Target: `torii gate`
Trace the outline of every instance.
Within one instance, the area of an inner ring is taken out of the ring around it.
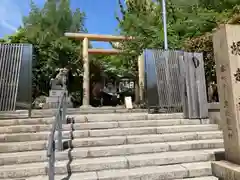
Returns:
[[[82,103],[83,107],[89,107],[90,103],[90,84],[89,63],[89,54],[106,54],[110,55],[122,53],[122,51],[121,50],[113,49],[89,49],[89,41],[95,41],[112,42],[116,42],[130,40],[134,38],[130,37],[121,36],[105,35],[92,34],[78,33],[65,33],[65,37],[73,38],[77,40],[83,40],[83,91],[83,101]],[[144,100],[143,99],[144,89],[144,62],[143,55],[141,55],[138,60],[139,72],[139,85],[140,93],[139,91],[140,101]]]

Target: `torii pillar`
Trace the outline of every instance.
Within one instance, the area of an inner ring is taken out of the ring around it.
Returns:
[[[90,105],[90,78],[89,59],[89,54],[112,54],[117,54],[122,53],[122,51],[115,49],[111,49],[107,50],[103,49],[89,49],[89,41],[94,41],[113,42],[118,42],[126,40],[130,40],[133,38],[129,37],[122,36],[104,35],[91,34],[77,33],[65,33],[65,36],[71,38],[73,38],[79,40],[83,40],[83,96],[82,107],[89,107]]]
[[[144,64],[144,54],[143,54],[139,56],[138,59],[138,68],[139,84],[139,93],[140,103],[143,103],[144,99],[144,94],[145,94],[144,90],[145,84],[144,86],[145,80],[145,74],[144,67],[145,69]]]
[[[83,96],[82,105],[85,106],[89,106],[90,102],[90,76],[89,59],[88,49],[89,45],[89,41],[87,37],[85,37],[83,41]]]

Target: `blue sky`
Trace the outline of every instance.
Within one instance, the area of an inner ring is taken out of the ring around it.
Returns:
[[[118,34],[117,29],[118,24],[115,18],[115,15],[118,11],[118,0],[71,0],[71,8],[79,8],[86,13],[86,20],[85,24],[87,28],[89,33],[102,34]],[[1,0],[0,11],[0,38],[15,32],[17,28],[21,25],[22,20],[22,16],[28,15],[29,11],[29,6],[30,0]],[[108,43],[98,42],[93,42],[93,47],[104,48],[109,48],[111,47]],[[44,4],[45,0],[33,0],[40,8]]]

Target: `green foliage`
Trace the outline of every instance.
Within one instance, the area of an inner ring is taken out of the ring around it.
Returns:
[[[134,58],[138,56],[142,51],[143,49],[147,48],[162,47],[163,29],[161,23],[162,21],[160,16],[157,15],[161,12],[158,6],[151,2],[147,0],[142,1],[138,1],[138,3],[127,3],[127,7],[125,10],[120,0],[119,2],[122,14],[122,18],[117,18],[119,22],[119,27],[123,35],[130,36],[134,37],[134,40],[130,41],[123,42],[123,48],[127,54],[132,54]],[[152,39],[156,39],[153,42]],[[132,1],[135,2],[137,1]]]
[[[6,43],[6,40],[4,39],[0,39],[0,43]]]
[[[50,77],[52,77],[56,69],[67,66],[72,69],[74,77],[73,87],[71,87],[73,97],[76,104],[80,103],[82,94],[82,65],[81,42],[64,37],[64,32],[87,32],[84,26],[85,14],[78,9],[74,10],[70,9],[70,0],[47,0],[42,8],[38,8],[31,0],[31,9],[29,15],[23,18],[23,26],[19,28],[16,33],[6,38],[1,40],[1,42],[16,43],[30,43],[34,45],[35,65],[33,70],[34,76],[33,83],[34,81],[34,89],[38,91],[38,95],[43,94],[48,94]],[[114,76],[127,72],[127,69],[120,67],[120,61],[113,56],[90,56],[90,77],[92,82],[101,80],[102,71],[105,71],[106,74],[110,74]],[[36,97],[36,93],[32,96]]]
[[[108,76],[116,76],[116,78],[127,77],[134,77],[135,73],[134,75],[132,71],[131,72],[132,67],[130,67],[131,63],[127,63],[130,61],[123,59],[128,56],[118,54],[120,55],[110,56],[108,56],[102,57],[102,64],[103,72]]]
[[[71,68],[73,72],[73,75],[78,77],[81,76],[82,65],[81,58],[81,54],[79,54],[81,45],[79,41],[75,41],[63,36],[65,32],[81,32],[86,31],[84,27],[84,21],[85,15],[79,9],[73,10],[70,7],[70,0],[49,0],[45,2],[45,3],[43,8],[38,8],[31,0],[31,9],[29,15],[23,18],[23,26],[14,34],[8,37],[8,42],[15,43],[30,43],[34,45],[35,58],[34,77],[34,86],[38,86],[38,87],[42,93],[48,93],[49,85],[49,81],[52,75],[57,68],[65,67],[67,66]]]
[[[14,34],[5,39],[0,40],[3,44],[7,42],[14,43],[30,43],[34,45],[35,51],[34,84],[37,85],[42,93],[47,93],[49,80],[56,68],[59,68],[67,66],[71,68],[76,80],[76,85],[74,89],[81,89],[82,73],[81,42],[69,39],[63,36],[65,32],[87,32],[84,26],[85,14],[78,9],[74,10],[70,9],[70,0],[47,0],[43,8],[39,8],[31,1],[31,10],[29,16],[23,18],[23,26]],[[116,17],[119,23],[119,28],[122,35],[134,37],[131,41],[120,42],[120,47],[113,44],[113,47],[123,50],[123,54],[115,56],[90,56],[91,62],[90,67],[91,81],[99,81],[103,72],[108,75],[117,76],[129,76],[136,79],[138,70],[137,63],[138,56],[142,53],[144,49],[150,48],[163,49],[163,36],[162,13],[161,0],[150,1],[148,0],[128,0],[125,7],[119,0],[119,4],[121,15]],[[240,4],[240,0],[167,0],[167,17],[168,41],[170,49],[184,49],[188,51],[204,52],[205,68],[207,80],[211,81],[215,79],[215,64],[213,60],[212,37],[211,33],[213,29],[217,27],[219,23],[227,23],[231,18],[240,15],[240,8],[235,4]],[[81,99],[80,94],[76,93],[76,99]]]
[[[215,64],[213,58],[212,44],[211,35],[207,34],[206,33],[217,27],[219,23],[226,22],[231,17],[239,13],[239,8],[233,6],[240,4],[240,0],[191,0],[193,1],[185,0],[167,0],[167,17],[168,43],[170,49],[184,49],[190,51],[204,52],[205,68],[207,76],[207,80],[211,80],[215,79]],[[145,48],[162,49],[164,37],[163,36],[162,13],[161,0],[151,1],[146,0],[138,1],[130,1],[126,4],[126,8],[122,5],[120,0],[119,0],[119,4],[121,15],[117,19],[119,22],[119,29],[123,35],[136,37],[133,41],[122,42],[122,46],[126,54],[132,54],[131,60],[126,60],[132,63],[131,68],[137,65],[137,57]]]
[[[134,39],[130,41],[121,42],[121,48],[125,52],[120,56],[123,68],[128,69],[129,74],[136,79],[138,70],[137,63],[138,56],[142,53],[144,49],[149,48],[162,48],[163,42],[163,33],[162,22],[161,17],[157,14],[161,13],[160,7],[154,3],[148,0],[134,1],[128,1],[125,9],[120,0],[119,1],[119,5],[121,13],[121,16],[117,17],[119,23],[119,27],[122,35],[134,37]]]
[[[212,35],[212,29],[213,29],[218,25],[224,23],[232,22],[239,23],[240,25],[240,18],[237,17],[240,15],[240,6],[236,6],[234,8],[228,9],[227,9],[223,12],[218,14],[216,20],[216,26],[213,28],[207,31],[207,33],[203,33],[199,36],[198,36],[191,38],[186,39],[183,45],[184,50],[199,52],[203,52],[204,54],[205,70],[207,83],[208,82],[216,81],[216,76],[215,65],[213,48]],[[234,22],[236,18],[237,22]]]
[[[227,9],[231,9],[235,6],[240,4],[240,1],[238,0],[199,0],[199,4],[201,4],[204,8],[216,10],[216,11],[221,12]]]
[[[49,79],[57,68],[64,67],[68,65],[73,70],[73,74],[77,76],[81,74],[80,68],[82,67],[81,60],[79,57],[79,52],[80,42],[75,41],[64,37],[64,33],[69,31],[72,32],[77,32],[84,31],[84,13],[81,13],[79,9],[72,11],[70,7],[70,0],[51,0],[45,2],[44,7],[41,9],[36,6],[32,1],[31,6],[31,10],[29,16],[25,17],[23,21],[24,23],[23,29],[27,38],[28,42],[34,44],[36,56],[36,63],[35,70],[34,72],[37,84],[44,83],[39,86],[44,87],[43,91],[48,91],[48,85],[42,85],[48,83]]]

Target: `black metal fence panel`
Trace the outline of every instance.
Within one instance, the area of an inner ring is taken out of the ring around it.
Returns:
[[[31,94],[32,82],[32,45],[28,44],[0,44],[0,111],[13,111],[17,109],[31,109],[31,101],[32,92]]]
[[[181,94],[182,96],[181,87],[181,81],[179,61],[179,53],[181,52],[175,51],[153,50],[145,50],[145,67],[146,75],[147,97],[147,103],[149,108],[159,109],[160,111],[167,112],[182,112],[182,105]]]
[[[157,76],[155,68],[156,66],[154,57],[153,52],[152,50],[147,50],[144,52],[145,70],[145,93],[146,91],[145,98],[146,98],[145,100],[147,105],[149,109],[152,108],[158,107],[159,105],[158,91],[157,80]]]
[[[152,109],[162,112],[166,113],[183,112],[186,118],[208,118],[207,102],[206,87],[203,58],[201,53],[191,53],[180,51],[168,50],[170,51],[158,50],[144,50],[145,68],[145,84],[146,94],[145,100],[149,110]]]

